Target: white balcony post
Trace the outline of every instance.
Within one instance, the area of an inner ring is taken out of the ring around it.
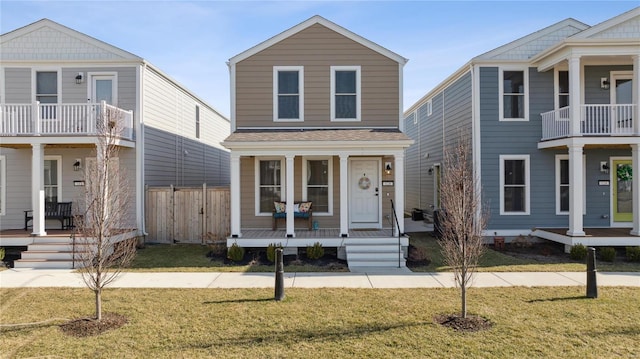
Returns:
[[[45,216],[44,212],[45,208],[44,204],[45,200],[44,187],[44,172],[43,170],[44,152],[42,144],[37,143],[32,145],[32,196],[32,207],[33,213],[32,226],[32,236],[42,236],[46,235],[45,226]]]
[[[240,182],[240,156],[232,153],[231,155],[230,170],[230,193],[231,201],[230,205],[231,215],[231,236],[236,238],[241,237],[241,195],[240,191],[241,187]]]
[[[405,172],[404,163],[404,153],[401,153],[394,156],[395,161],[394,166],[395,180],[394,184],[395,188],[395,209],[397,217],[399,228],[400,233],[404,233],[404,176]],[[395,228],[395,222],[394,225]]]
[[[632,205],[633,227],[630,233],[631,235],[640,236],[640,182],[638,176],[634,175],[632,182]],[[632,168],[635,173],[640,173],[636,170],[640,168],[640,145],[636,144],[631,144],[632,154]]]
[[[583,204],[583,193],[584,189],[582,176],[583,172],[583,145],[569,145],[569,192],[570,190],[569,197],[570,202],[569,209],[569,228],[566,235],[573,236],[584,236],[585,234],[583,227]]]
[[[32,111],[33,131],[34,135],[39,136],[41,133],[41,124],[42,126],[41,114],[40,112],[41,110],[39,101],[35,101],[33,104]]]
[[[582,132],[581,129],[581,117],[580,94],[581,84],[580,73],[581,75],[580,66],[580,57],[573,55],[568,59],[569,65],[569,87],[570,99],[569,103],[570,107],[570,123],[569,136],[580,136]]]
[[[340,231],[341,237],[348,237],[349,230],[348,229],[348,155],[344,154],[340,154]]]
[[[635,106],[633,110],[633,117],[634,135],[640,135],[640,55],[635,55],[637,56],[633,56],[633,77],[632,102]],[[637,166],[633,168],[638,168]]]
[[[295,237],[294,222],[294,160],[295,156],[291,154],[287,154],[286,156],[286,233],[287,237]]]

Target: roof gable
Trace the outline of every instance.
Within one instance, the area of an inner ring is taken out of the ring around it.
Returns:
[[[0,36],[0,60],[5,61],[77,61],[132,60],[141,61],[142,59],[133,54],[47,19],[43,19],[36,22]]]
[[[239,62],[274,45],[275,44],[296,34],[316,24],[322,25],[350,39],[387,57],[403,65],[409,60],[387,49],[348,30],[320,16],[316,15],[305,21],[267,40],[233,57],[228,61],[231,65]]]
[[[592,27],[573,36],[571,39],[619,39],[640,38],[640,6],[627,12],[612,18]]]
[[[565,20],[525,36],[508,44],[499,47],[476,57],[472,60],[521,60],[526,61],[542,51],[560,42],[569,37],[589,28],[589,26],[573,19],[565,19]]]

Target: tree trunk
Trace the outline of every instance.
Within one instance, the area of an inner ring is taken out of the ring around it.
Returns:
[[[462,318],[467,318],[467,314],[466,297],[466,282],[464,286],[463,284],[461,287],[461,314]]]
[[[95,295],[95,314],[97,322],[102,320],[102,310],[101,293],[101,289],[98,289],[94,291]]]

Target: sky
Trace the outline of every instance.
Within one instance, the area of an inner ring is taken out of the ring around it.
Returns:
[[[113,1],[102,0],[64,1],[26,1],[0,0],[0,33],[6,33],[44,18],[50,19],[143,58],[179,82],[224,115],[229,116],[230,99],[229,72],[226,62],[232,57],[314,16],[319,15],[408,59],[404,69],[404,92],[403,107],[407,109],[433,88],[474,57],[567,18],[572,18],[592,26],[639,6],[639,0],[619,1],[402,1],[167,1],[149,0]]]

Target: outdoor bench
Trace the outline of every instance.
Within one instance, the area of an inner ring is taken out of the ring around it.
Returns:
[[[61,221],[61,229],[68,229],[73,227],[72,202],[45,202],[45,219],[55,219]],[[33,220],[33,209],[25,211],[25,223],[24,230],[27,230],[28,226],[28,222]]]
[[[309,231],[312,230],[313,215],[312,212],[312,202],[302,202],[294,204],[294,219],[302,219],[307,221]],[[272,229],[275,230],[277,229],[277,223],[279,219],[286,219],[286,202],[275,202],[274,204]]]

